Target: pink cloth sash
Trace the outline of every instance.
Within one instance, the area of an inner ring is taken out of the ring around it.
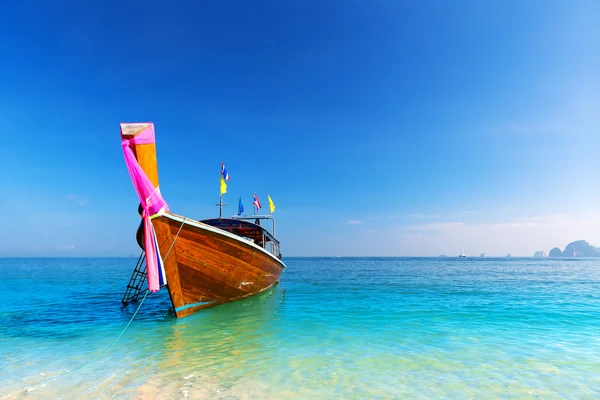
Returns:
[[[168,210],[168,205],[162,197],[159,188],[154,186],[144,171],[139,164],[129,144],[150,144],[155,143],[154,124],[149,124],[148,126],[131,139],[124,139],[121,131],[122,144],[126,165],[133,184],[143,209],[142,215],[144,226],[144,246],[146,257],[148,284],[148,289],[153,292],[159,291],[161,281],[166,284],[166,276],[158,276],[162,272],[160,256],[155,238],[155,232],[150,219],[161,214]]]

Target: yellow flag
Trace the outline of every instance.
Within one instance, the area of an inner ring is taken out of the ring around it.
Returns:
[[[270,211],[271,215],[273,213],[275,209],[275,205],[270,196],[271,195],[268,195],[268,199]]]
[[[226,193],[227,186],[225,180],[224,181],[223,176],[221,176],[220,179],[220,195]]]

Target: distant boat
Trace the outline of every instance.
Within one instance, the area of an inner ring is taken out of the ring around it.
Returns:
[[[481,258],[485,257],[485,255],[486,254],[482,253],[480,255]]]
[[[139,197],[146,200],[142,221],[137,235],[138,243],[144,251],[138,261],[121,303],[127,304],[140,298],[147,292],[145,286],[147,280],[148,291],[156,291],[163,286],[167,287],[176,317],[184,317],[202,309],[234,301],[263,292],[277,282],[285,267],[281,259],[279,243],[274,234],[275,222],[271,215],[258,215],[208,219],[200,221],[171,213],[161,196],[158,181],[154,127],[153,123],[123,123],[121,127],[122,145],[129,171]],[[273,224],[272,233],[262,226],[260,220],[271,220]],[[184,146],[180,151],[191,151]]]
[[[511,255],[509,252],[506,257],[509,258],[511,257]]]
[[[464,246],[461,246],[461,252],[459,256],[460,257],[466,257],[466,255],[464,251]]]

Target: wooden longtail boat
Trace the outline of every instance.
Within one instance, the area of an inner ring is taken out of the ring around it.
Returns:
[[[272,233],[260,224],[261,219],[272,220],[274,232],[275,223],[271,215],[207,219],[198,221],[163,210],[149,219],[154,230],[156,242],[166,277],[166,284],[176,317],[184,317],[202,309],[237,300],[263,292],[277,282],[285,267],[281,259],[279,243]],[[153,137],[154,128],[152,123],[123,123],[120,127],[124,150],[127,146],[132,150],[139,165],[149,179],[156,192],[160,194],[155,143],[136,144],[134,138],[142,132],[151,129]],[[144,252],[139,260],[123,300],[124,305],[143,290],[134,281],[145,283],[145,273],[142,269]],[[138,233],[138,241],[143,249],[144,242],[139,239],[143,234],[143,222]]]

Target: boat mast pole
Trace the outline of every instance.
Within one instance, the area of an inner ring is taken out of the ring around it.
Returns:
[[[219,219],[222,219],[222,206],[226,206],[227,204],[222,203],[222,194],[220,197],[219,203],[215,205],[218,206],[219,206]]]
[[[219,219],[222,219],[222,207],[223,205],[222,200],[222,196],[223,194],[221,190],[222,187],[221,186],[222,179],[224,179],[222,169],[220,171],[220,177],[219,181],[220,193],[219,208]]]

